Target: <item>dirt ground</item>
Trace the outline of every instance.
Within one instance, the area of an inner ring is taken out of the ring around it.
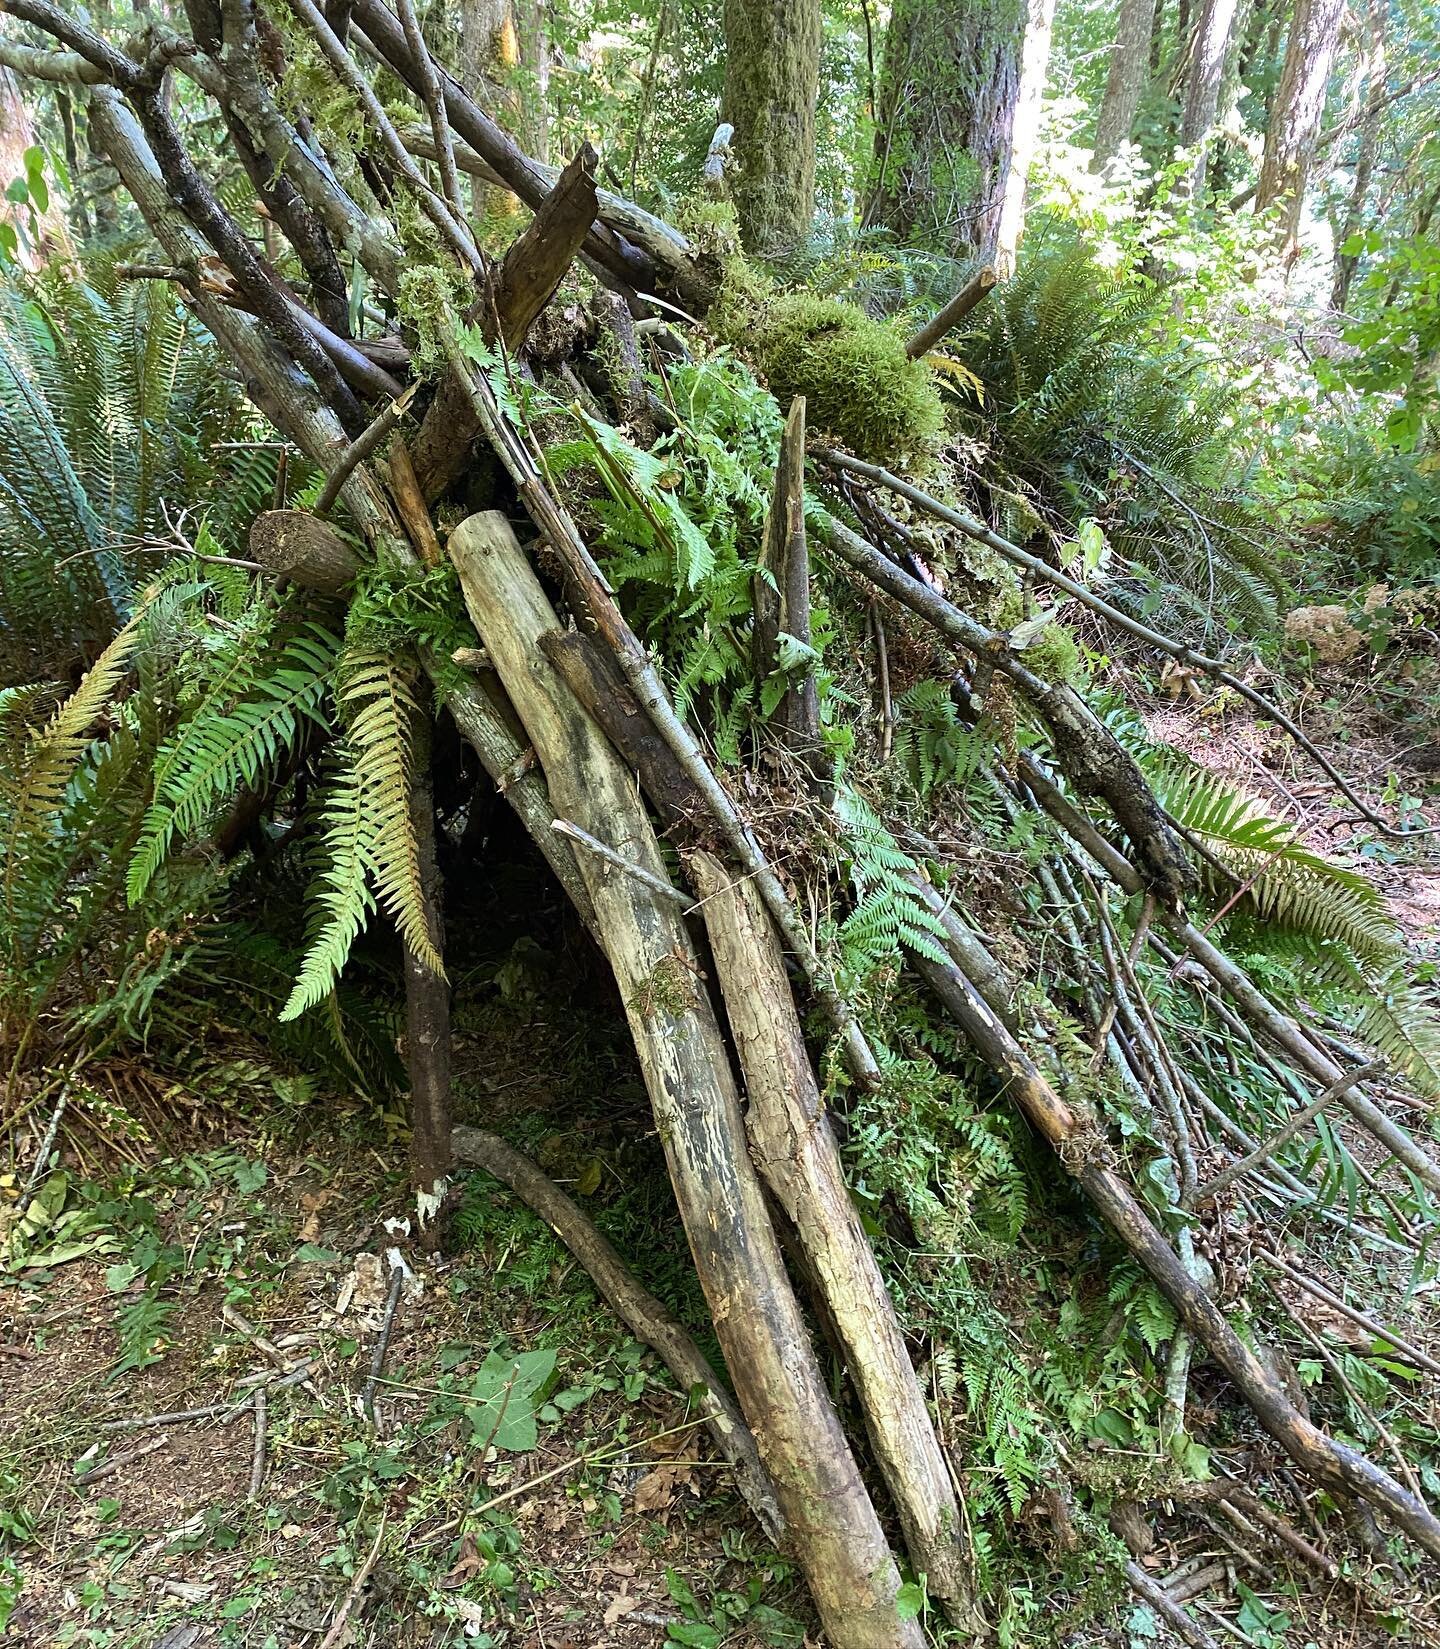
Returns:
[[[465,1247],[453,1258],[425,1257],[403,1232],[404,1195],[369,1152],[325,1164],[264,1157],[201,1150],[100,1200],[72,1187],[71,1200],[85,1214],[62,1234],[86,1253],[54,1252],[0,1288],[0,1530],[9,1534],[17,1597],[4,1641],[26,1646],[105,1645],[109,1649],[202,1649],[206,1646],[533,1644],[536,1648],[803,1641],[805,1607],[786,1566],[770,1554],[665,1374],[607,1313],[546,1231],[496,1191],[463,1202],[456,1217]],[[505,1424],[492,1426],[496,1398],[470,1403],[490,1354],[555,1361],[533,1398],[516,1383]],[[391,1291],[386,1252],[402,1249],[408,1266],[369,1423],[362,1402]],[[128,1274],[158,1237],[178,1255],[147,1324]],[[215,1406],[221,1413],[151,1423],[153,1417]],[[268,1380],[262,1421],[253,1397],[255,1379]]]

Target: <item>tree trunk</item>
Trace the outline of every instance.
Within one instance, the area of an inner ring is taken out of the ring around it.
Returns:
[[[35,210],[33,198],[29,206],[14,203],[0,195],[0,220],[14,228],[19,238],[16,260],[24,269],[37,270],[51,251],[72,252],[73,248],[58,196],[53,193],[43,212]],[[25,153],[37,143],[33,120],[17,79],[9,69],[0,68],[0,192],[26,177]],[[54,183],[53,172],[46,182]]]
[[[1256,201],[1257,212],[1278,204],[1281,208],[1282,245],[1288,257],[1297,249],[1299,228],[1310,167],[1317,147],[1329,80],[1345,9],[1344,0],[1296,0],[1281,79],[1268,127]]]
[[[1180,134],[1181,146],[1195,152],[1186,187],[1190,196],[1198,198],[1204,186],[1208,142],[1215,121],[1224,69],[1237,7],[1237,0],[1205,0],[1192,44]]]
[[[1364,229],[1367,203],[1379,146],[1379,133],[1385,107],[1374,95],[1385,91],[1387,7],[1382,0],[1370,0],[1364,90],[1372,97],[1362,116],[1352,184],[1344,217],[1335,236],[1336,258],[1330,306],[1337,311],[1345,311],[1359,262],[1358,257],[1343,252],[1345,244]]]
[[[462,0],[460,39],[460,78],[471,97],[523,143],[525,122],[515,77],[521,63],[521,33],[516,0]],[[472,180],[472,215],[478,227],[486,212],[510,213],[516,209],[516,198],[507,190]]]
[[[738,1094],[697,959],[676,905],[644,883],[582,848],[581,867],[639,1056],[691,1249],[742,1411],[751,1425],[830,1642],[837,1649],[919,1649],[924,1640],[917,1622],[902,1622],[896,1611],[899,1574],[836,1415],[787,1276],[756,1171],[746,1150]],[[472,516],[452,533],[450,547],[473,622],[532,739],[559,812],[658,880],[669,880],[652,827],[627,770],[547,659],[540,643],[560,624],[502,513]]]
[[[996,245],[996,267],[1002,279],[1012,275],[1023,226],[1024,197],[1030,167],[1038,142],[1042,105],[1048,74],[1056,0],[1029,0],[1029,12],[1023,47],[1019,90],[1014,117],[1011,152],[1005,179]]]
[[[763,255],[779,255],[792,249],[808,235],[814,206],[815,114],[818,94],[821,23],[820,0],[726,0],[724,11],[726,65],[721,117],[735,128],[734,150],[738,166],[731,183],[745,249]]]
[[[884,223],[900,238],[965,254],[991,255],[996,244],[1004,185],[1010,158],[1026,13],[1022,0],[897,0],[890,21],[881,80],[873,175],[864,215],[866,223]]]
[[[534,159],[548,164],[550,151],[549,116],[549,49],[545,0],[517,0],[516,12],[520,60],[526,75],[521,102],[521,126],[517,136]]]
[[[1098,170],[1130,139],[1136,114],[1150,76],[1157,0],[1122,0],[1115,41],[1096,129],[1093,166]]]

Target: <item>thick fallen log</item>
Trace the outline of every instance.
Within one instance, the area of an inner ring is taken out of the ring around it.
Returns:
[[[598,722],[626,764],[635,772],[653,805],[667,824],[684,821],[701,826],[708,816],[704,795],[679,765],[632,692],[610,654],[579,631],[555,631],[542,639],[542,648],[587,712]]]
[[[828,1637],[838,1649],[920,1648],[919,1623],[898,1618],[899,1574],[832,1404],[785,1270],[758,1177],[745,1149],[738,1095],[692,945],[675,905],[594,854],[580,862],[642,1067],[687,1236],[742,1411],[751,1425]],[[665,875],[654,833],[624,766],[542,653],[540,641],[559,624],[504,515],[492,512],[469,518],[451,535],[450,550],[472,619],[531,739],[561,814],[650,873]]]
[[[584,1268],[606,1301],[637,1339],[657,1353],[702,1417],[719,1452],[730,1463],[738,1490],[768,1537],[782,1547],[788,1542],[785,1524],[753,1437],[725,1387],[690,1335],[659,1300],[641,1285],[609,1241],[577,1205],[528,1158],[491,1133],[473,1127],[457,1127],[450,1136],[455,1160],[482,1169],[505,1185],[546,1222]]]
[[[341,531],[308,511],[291,509],[265,511],[254,520],[248,537],[251,556],[272,574],[322,594],[336,594],[348,588],[365,564],[351,541]]]
[[[927,1577],[928,1591],[943,1601],[953,1624],[972,1633],[985,1630],[974,1598],[974,1572],[951,1474],[928,1413],[889,1294],[852,1199],[801,1031],[780,947],[765,908],[746,881],[732,879],[713,856],[700,851],[688,857],[746,1087],[746,1127],[756,1165],[796,1234],[842,1346],[881,1471],[899,1514],[913,1568]]]

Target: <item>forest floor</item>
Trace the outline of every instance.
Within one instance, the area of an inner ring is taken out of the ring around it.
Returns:
[[[303,1155],[257,1137],[67,1187],[68,1223],[0,1295],[0,1529],[12,1534],[20,1591],[4,1641],[31,1646],[82,1644],[120,1649],[516,1642],[554,1649],[576,1646],[802,1642],[802,1604],[785,1565],[769,1556],[673,1384],[609,1314],[549,1232],[507,1197],[488,1192],[461,1202],[456,1223],[472,1234],[450,1258],[425,1257],[404,1239],[406,1188],[371,1145]],[[387,1306],[386,1252],[400,1242],[414,1273],[401,1297],[369,1425],[361,1402]],[[308,1364],[308,1383],[268,1390],[257,1483],[257,1420],[244,1380]],[[131,1283],[158,1244],[175,1252],[174,1275],[151,1295]],[[216,1404],[235,1414],[141,1426],[131,1422]],[[380,1554],[360,1596],[349,1593],[377,1540]]]
[[[1199,701],[1166,703],[1144,695],[1138,707],[1149,735],[1256,797],[1274,817],[1296,825],[1300,841],[1315,852],[1355,863],[1381,888],[1406,939],[1420,952],[1440,952],[1440,836],[1419,836],[1413,844],[1379,836],[1281,729],[1256,719],[1249,707],[1207,683]],[[1374,810],[1395,826],[1411,830],[1440,826],[1440,734],[1435,704],[1399,693],[1404,714],[1377,693],[1373,683],[1336,672],[1322,684],[1289,698],[1286,707]],[[1396,682],[1390,681],[1383,692],[1397,697]]]

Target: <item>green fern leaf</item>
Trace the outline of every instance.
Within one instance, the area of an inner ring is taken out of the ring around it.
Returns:
[[[127,894],[132,906],[140,901],[176,838],[194,834],[216,807],[242,785],[258,783],[294,743],[306,723],[327,724],[324,705],[337,644],[334,636],[314,623],[289,640],[273,672],[254,685],[248,697],[227,710],[212,709],[184,726],[160,761],[155,798],[145,815],[127,879]]]

